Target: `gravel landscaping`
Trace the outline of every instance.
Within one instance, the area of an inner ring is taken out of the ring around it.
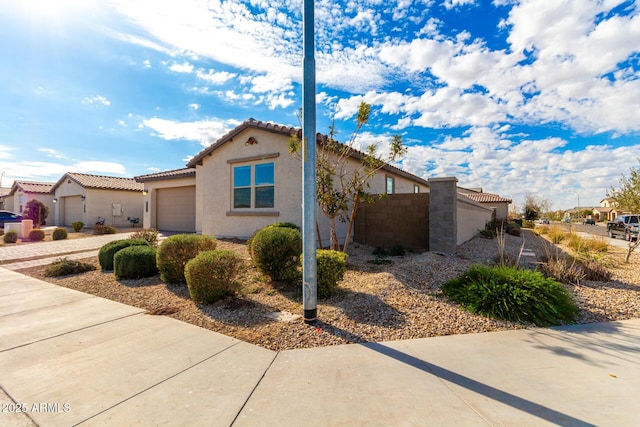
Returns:
[[[355,244],[350,247],[347,272],[334,297],[317,303],[319,320],[314,326],[306,325],[300,317],[302,296],[299,287],[271,282],[250,265],[244,242],[218,241],[218,249],[229,249],[239,253],[247,260],[247,272],[239,279],[243,285],[240,296],[207,305],[194,303],[189,297],[186,285],[166,285],[157,277],[138,280],[116,280],[112,272],[95,271],[59,278],[47,278],[42,275],[45,267],[35,267],[19,271],[52,283],[145,309],[152,315],[164,315],[274,350],[325,346],[358,342],[384,341],[524,328],[529,326],[481,317],[461,310],[457,304],[445,300],[440,289],[443,282],[458,276],[475,263],[491,263],[497,254],[497,240],[477,237],[459,247],[456,255],[446,256],[431,252],[407,254],[401,257],[388,257],[382,262],[372,254],[373,248]],[[625,253],[623,249],[612,247],[602,260],[612,272],[612,281],[606,283],[585,281],[578,286],[566,286],[574,294],[581,312],[578,324],[640,318],[640,284],[637,268],[640,254],[633,254],[629,265],[623,263]],[[523,237],[506,236],[505,253],[517,258],[522,245],[535,256],[523,256],[520,264],[533,268],[545,251],[545,241],[528,231],[523,231]],[[96,257],[83,260],[98,265]]]

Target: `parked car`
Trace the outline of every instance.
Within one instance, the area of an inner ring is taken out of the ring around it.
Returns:
[[[540,218],[538,221],[539,224],[550,224],[550,222],[548,218]]]
[[[21,222],[23,217],[19,214],[13,212],[2,210],[0,212],[0,227],[4,228],[5,223],[12,223]]]
[[[586,218],[583,222],[584,225],[596,225],[595,219],[591,218]]]
[[[640,228],[640,214],[627,214],[623,215],[619,215],[614,221],[606,223],[609,237],[614,238],[618,235],[623,236],[628,241],[634,240],[638,239]]]

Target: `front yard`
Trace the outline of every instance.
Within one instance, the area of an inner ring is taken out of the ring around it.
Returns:
[[[475,263],[491,263],[497,253],[497,241],[478,237],[458,247],[457,255],[444,256],[433,253],[409,253],[400,257],[388,257],[388,261],[376,261],[372,248],[356,244],[351,245],[346,275],[333,297],[318,302],[319,322],[313,326],[305,325],[299,315],[302,311],[300,287],[271,282],[251,266],[245,243],[219,240],[217,249],[228,249],[241,253],[249,267],[241,278],[242,288],[239,296],[210,304],[196,304],[190,298],[186,285],[169,285],[162,283],[158,276],[137,280],[116,280],[112,272],[101,272],[96,258],[85,260],[98,266],[97,271],[59,278],[46,278],[41,274],[46,267],[35,267],[20,272],[63,286],[145,309],[152,315],[164,315],[274,350],[324,346],[357,342],[384,341],[523,328],[528,326],[479,316],[459,309],[457,304],[446,301],[440,289],[444,282],[458,276]],[[640,288],[637,269],[632,267],[640,259],[638,254],[633,255],[631,264],[623,265],[624,251],[612,247],[605,260],[614,275],[611,282],[584,282],[579,286],[566,286],[574,294],[580,310],[580,323],[600,322],[640,317]],[[516,257],[525,238],[525,247],[540,257],[544,254],[543,241],[530,232],[523,232],[523,237],[506,236],[506,253]],[[535,264],[533,257],[522,261]]]

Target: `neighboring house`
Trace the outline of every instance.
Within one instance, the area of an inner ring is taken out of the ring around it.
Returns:
[[[10,193],[11,189],[10,187],[0,187],[0,210],[7,210],[6,205],[5,199],[8,195]]]
[[[614,199],[609,198],[605,198],[600,201],[600,207],[593,208],[593,217],[598,221],[613,221],[618,215],[623,214],[628,212],[620,211],[616,208]]]
[[[144,185],[143,196],[144,194],[143,224],[144,228],[153,228],[165,231],[196,232],[196,168],[184,168],[176,170],[162,172],[134,177],[134,179]]]
[[[54,223],[54,197],[51,191],[54,183],[48,182],[14,181],[9,193],[5,198],[5,209],[14,212],[22,214],[27,204],[30,200],[37,200],[49,207],[49,215],[45,221],[49,224]]]
[[[131,178],[126,178],[75,173],[65,173],[52,188],[55,205],[55,224],[61,226],[70,226],[73,222],[82,221],[85,225],[92,226],[98,222],[102,222],[106,225],[121,226],[141,226],[143,213],[143,184],[138,182]]]
[[[508,219],[509,210],[509,206],[512,202],[512,199],[505,198],[495,194],[483,192],[482,188],[472,188],[470,189],[459,187],[459,193],[468,198],[482,205],[495,211],[495,219],[500,220],[504,220]]]
[[[288,153],[288,140],[292,134],[301,133],[300,129],[261,122],[249,119],[199,153],[187,164],[187,168],[195,168],[196,231],[221,237],[231,237],[248,238],[254,231],[274,222],[292,222],[301,226],[302,220],[302,162]],[[370,193],[401,193],[428,192],[428,181],[386,164],[371,181]],[[317,218],[322,235],[323,245],[328,245],[329,229],[327,218],[318,210]],[[344,240],[348,225],[336,220],[339,239]],[[360,152],[353,152],[353,165],[357,165]],[[318,134],[318,143],[327,137]],[[154,216],[152,200],[150,218]]]

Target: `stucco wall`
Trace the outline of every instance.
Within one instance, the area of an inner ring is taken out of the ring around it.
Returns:
[[[24,193],[20,190],[17,190],[13,196],[6,198],[8,202],[6,205],[5,209],[16,213],[23,214],[26,204],[31,200],[37,200],[46,205],[49,209],[49,214],[45,221],[50,225],[55,223],[55,206],[53,202],[54,197],[52,194],[32,193]],[[21,205],[23,209],[20,209]]]
[[[85,202],[86,207],[85,224],[90,225],[95,224],[97,217],[101,217],[105,218],[105,225],[112,225],[118,227],[126,227],[133,226],[142,227],[143,209],[143,200],[142,191],[127,191],[111,190],[87,189],[87,194]],[[120,217],[113,215],[113,204],[120,204],[122,209]],[[134,225],[128,220],[128,217],[139,218],[138,224]]]
[[[160,189],[167,188],[186,187],[196,185],[196,179],[195,175],[190,177],[186,177],[144,182],[144,187],[148,194],[143,195],[143,213],[141,217],[144,228],[157,228],[156,221],[156,191]],[[196,189],[196,201],[197,199],[197,187]]]
[[[6,197],[11,200],[8,205],[10,208],[5,209],[17,213],[22,214],[28,202],[35,199],[41,202],[49,207],[49,212],[48,223],[53,223],[54,219],[54,207],[53,200],[54,196],[52,194],[32,193],[24,193],[20,190],[17,190],[12,197]],[[23,209],[20,209],[21,205]]]
[[[198,232],[214,235],[218,237],[232,237],[247,238],[256,230],[275,222],[293,222],[301,227],[302,221],[302,161],[288,153],[287,137],[259,129],[247,129],[219,148],[203,160],[203,164],[196,167],[196,228]],[[232,209],[232,172],[233,166],[273,161],[275,188],[273,209]],[[371,182],[370,193],[380,193],[385,191],[385,175],[394,175],[396,192],[413,193],[413,182],[400,176],[382,171]],[[328,246],[329,238],[329,220],[318,208],[317,215],[323,246]],[[336,220],[336,227],[339,240],[343,242],[346,236],[348,224]],[[254,137],[258,144],[244,144],[250,137]],[[426,192],[428,187],[421,184],[421,191]],[[355,159],[353,165],[357,166]]]
[[[457,246],[473,238],[479,231],[484,229],[487,222],[491,221],[492,210],[483,206],[479,203],[470,200],[464,197],[458,196],[457,207]]]
[[[55,191],[55,197],[58,201],[55,205],[55,224],[61,226],[65,224],[64,211],[65,213],[65,197],[84,196],[82,216],[82,221],[87,226],[93,226],[99,216],[105,219],[105,225],[113,225],[119,227],[133,226],[127,219],[129,217],[136,217],[141,219],[137,226],[142,226],[143,210],[143,197],[141,191],[106,190],[89,188],[85,188],[71,179],[60,184]],[[122,205],[122,216],[113,216],[113,203]]]

